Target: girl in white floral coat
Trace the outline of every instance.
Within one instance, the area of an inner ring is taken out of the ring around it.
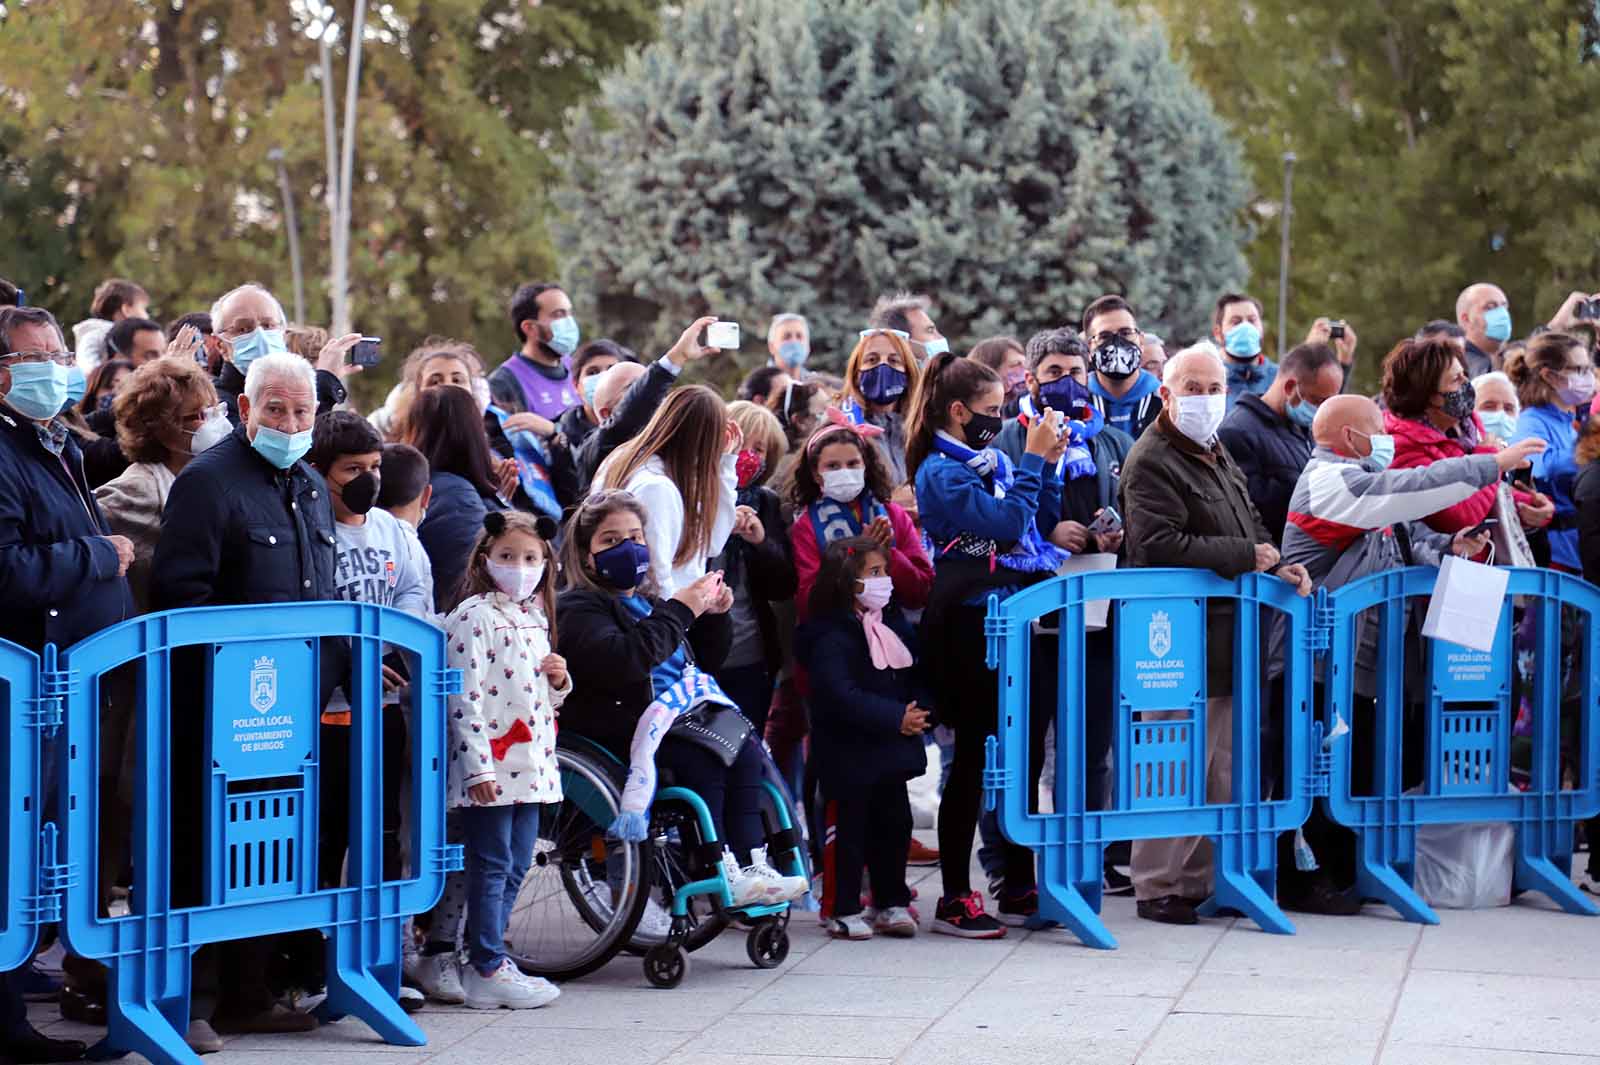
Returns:
[[[446,620],[449,665],[463,671],[462,694],[450,697],[448,796],[462,823],[465,851],[468,964],[462,976],[467,1006],[478,1008],[529,1008],[546,1004],[560,994],[553,984],[522,974],[504,952],[504,933],[538,839],[541,807],[563,799],[555,754],[557,709],[572,690],[564,659],[553,653],[554,577],[547,540],[534,517],[517,512],[490,512],[469,560],[464,583],[465,598]]]

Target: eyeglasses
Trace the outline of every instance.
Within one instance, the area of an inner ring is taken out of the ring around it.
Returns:
[[[909,342],[911,338],[909,333],[898,329],[886,328],[871,328],[861,330],[858,335],[859,339],[864,340],[872,336],[883,334],[892,335]]]
[[[43,362],[47,361],[69,366],[75,362],[73,352],[54,352],[39,350],[25,350],[6,353],[0,356],[0,362],[13,360],[23,362]]]
[[[1095,335],[1093,339],[1095,344],[1099,344],[1115,337],[1136,342],[1140,341],[1143,335],[1140,331],[1132,327],[1126,327],[1113,331],[1103,331]]]

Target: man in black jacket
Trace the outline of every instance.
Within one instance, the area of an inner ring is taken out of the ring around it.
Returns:
[[[1324,344],[1307,342],[1286,353],[1271,386],[1261,395],[1243,393],[1218,429],[1218,437],[1245,477],[1251,498],[1275,546],[1280,547],[1293,489],[1313,450],[1310,428],[1319,404],[1342,390],[1344,376],[1334,348]]]
[[[336,599],[334,518],[325,480],[301,459],[310,448],[317,404],[313,368],[297,355],[274,353],[253,360],[239,402],[240,424],[231,435],[194,458],[173,483],[163,517],[163,534],[155,552],[149,583],[155,609]],[[229,943],[224,970],[230,974],[218,1003],[217,952],[197,954],[191,1016],[203,1019],[213,1012],[218,1032],[299,1032],[317,1026],[313,1018],[276,1006],[267,979],[270,938]],[[200,728],[176,728],[173,735],[174,841],[194,841],[201,833]],[[339,640],[324,641],[324,696],[344,677],[349,649]],[[189,687],[173,693],[173,720],[198,723],[206,712],[203,693]],[[193,904],[200,900],[198,878],[185,883],[184,866],[175,847],[174,903]]]
[[[134,553],[129,539],[111,534],[84,475],[81,452],[57,415],[66,402],[67,370],[74,359],[54,318],[42,308],[0,307],[0,391],[6,398],[0,409],[0,594],[7,606],[0,621],[0,637],[40,654],[48,642],[64,648],[131,615],[132,601],[125,575]],[[26,967],[8,973],[0,984],[0,1060],[57,1061],[81,1058],[85,1048],[81,1041],[48,1039],[29,1025],[23,993]]]
[[[600,465],[616,449],[643,431],[687,364],[716,353],[721,349],[700,345],[699,338],[706,326],[718,319],[705,316],[692,324],[665,355],[645,369],[634,363],[618,363],[606,371],[596,388],[594,405],[601,418],[601,425],[585,439],[576,456],[580,499],[587,495]]]

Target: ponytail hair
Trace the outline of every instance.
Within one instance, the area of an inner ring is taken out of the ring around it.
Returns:
[[[1556,403],[1556,390],[1541,375],[1547,370],[1560,375],[1565,373],[1569,354],[1573,348],[1586,348],[1587,344],[1580,338],[1563,332],[1546,332],[1533,338],[1520,350],[1512,352],[1505,360],[1505,373],[1515,388],[1519,403],[1523,409]]]
[[[981,392],[992,386],[1001,384],[1001,378],[995,371],[982,363],[947,352],[938,355],[928,363],[912,406],[906,428],[907,444],[907,478],[913,482],[922,462],[932,453],[935,431],[946,427],[949,405],[957,401],[968,404]]]

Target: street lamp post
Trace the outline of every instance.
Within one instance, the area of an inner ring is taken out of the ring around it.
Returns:
[[[1290,229],[1292,214],[1292,171],[1297,158],[1291,150],[1282,156],[1284,171],[1284,189],[1281,219],[1280,270],[1278,293],[1278,357],[1280,362],[1285,355],[1288,329],[1287,308],[1290,255]]]
[[[284,154],[281,148],[275,148],[268,152],[268,159],[275,164],[283,200],[292,271],[295,322],[305,323],[304,287],[297,221],[293,193],[284,161]]]
[[[351,190],[356,133],[357,103],[366,7],[365,0],[356,0],[350,31],[342,152],[336,128],[331,50],[326,30],[319,42],[328,175],[331,240],[330,279],[332,312],[331,333],[335,337],[350,333],[349,285],[349,233],[351,221]]]

